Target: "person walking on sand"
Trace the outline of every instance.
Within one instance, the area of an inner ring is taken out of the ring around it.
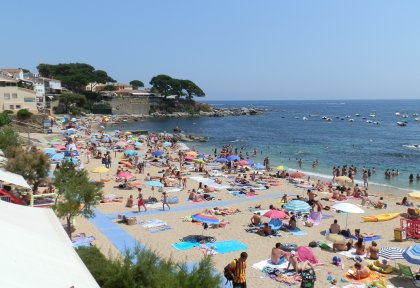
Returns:
[[[236,259],[232,261],[229,265],[230,270],[233,277],[233,288],[247,288],[246,279],[246,266],[247,268],[246,261],[249,255],[245,252],[242,252],[239,259]]]
[[[145,211],[147,211],[147,208],[146,208],[143,196],[141,192],[142,192],[142,188],[138,188],[138,198],[137,196],[138,202],[138,212],[140,212],[140,207],[144,207]]]
[[[168,204],[168,196],[166,192],[163,192],[162,195],[163,201],[162,199],[163,207],[163,212],[165,209],[165,205],[167,206],[170,211],[170,206]]]

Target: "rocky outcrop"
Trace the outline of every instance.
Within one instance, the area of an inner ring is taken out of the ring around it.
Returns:
[[[173,135],[173,139],[177,141],[184,142],[207,142],[208,140],[208,138],[203,136],[194,135],[190,134],[178,133],[174,133]]]

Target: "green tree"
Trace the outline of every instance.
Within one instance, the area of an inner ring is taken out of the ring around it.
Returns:
[[[18,134],[15,130],[10,127],[2,127],[0,130],[0,149],[4,152],[6,157],[9,157],[10,151],[11,148],[15,148],[20,147],[19,135]]]
[[[22,120],[25,120],[30,118],[30,117],[34,114],[26,109],[20,109],[17,113],[17,117]]]
[[[201,88],[199,87],[193,82],[189,80],[179,80],[181,84],[182,90],[186,92],[185,93],[187,100],[192,100],[194,96],[195,97],[204,97],[205,95],[205,94]]]
[[[144,83],[142,81],[138,80],[133,80],[128,83],[134,88],[132,89],[136,90],[140,87],[144,87]]]
[[[116,91],[117,89],[118,88],[112,85],[106,85],[105,87],[104,85],[103,91]]]
[[[60,110],[59,112],[63,113],[75,112],[77,108],[81,108],[85,105],[87,100],[85,96],[80,94],[65,92],[67,93],[62,93],[59,98],[59,104]]]
[[[28,149],[24,149],[20,147],[16,147],[8,149],[8,160],[6,166],[6,170],[18,174],[22,175],[33,188],[33,191],[36,192],[39,186],[47,177],[50,166],[50,162],[48,157],[43,153],[37,152],[35,147]]]
[[[161,74],[153,77],[150,82],[150,85],[152,85],[152,89],[160,94],[166,98],[168,96],[173,95],[172,91],[174,91],[173,87],[175,80],[171,77],[170,76]]]
[[[172,260],[161,259],[155,252],[145,249],[138,249],[131,254],[127,254],[123,257],[107,259],[96,247],[79,247],[77,252],[95,279],[101,287],[106,288],[116,287],[123,288],[142,288],[146,287],[163,288],[169,287],[174,288],[194,288],[198,287],[205,288],[215,288],[220,286],[221,277],[214,273],[214,268],[210,257],[205,257],[190,271],[185,263],[177,263]],[[134,264],[132,259],[135,259]]]
[[[1,127],[10,123],[11,121],[10,117],[8,112],[5,112],[7,111],[11,111],[9,110],[7,110],[3,112],[1,113],[0,114],[0,127]]]
[[[54,172],[55,177],[54,184],[58,191],[58,195],[56,203],[53,207],[58,217],[66,219],[67,228],[67,232],[71,240],[71,222],[74,217],[81,215],[86,218],[90,218],[94,216],[94,206],[98,203],[102,195],[101,188],[97,186],[89,180],[88,173],[86,170],[75,170],[72,164],[67,162]]]
[[[85,90],[85,88],[88,83],[95,82],[100,83],[115,82],[105,71],[101,70],[97,70],[92,66],[88,64],[82,63],[66,63],[62,64],[53,65],[49,64],[39,64],[37,67],[39,74],[44,77],[53,78],[57,79],[62,81],[63,86],[67,88],[72,91],[80,93]]]

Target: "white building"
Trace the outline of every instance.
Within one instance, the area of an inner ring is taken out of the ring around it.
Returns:
[[[0,75],[0,112],[3,112],[5,110],[17,111],[21,109],[27,109],[33,113],[37,113],[38,111],[36,103],[36,93],[33,89],[33,85],[32,82]]]

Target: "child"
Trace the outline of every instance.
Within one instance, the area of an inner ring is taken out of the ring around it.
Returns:
[[[162,194],[163,202],[162,200],[163,204],[163,212],[165,208],[165,204],[167,206],[170,211],[170,206],[168,204],[167,199],[168,201],[168,196],[166,192],[163,192]]]

